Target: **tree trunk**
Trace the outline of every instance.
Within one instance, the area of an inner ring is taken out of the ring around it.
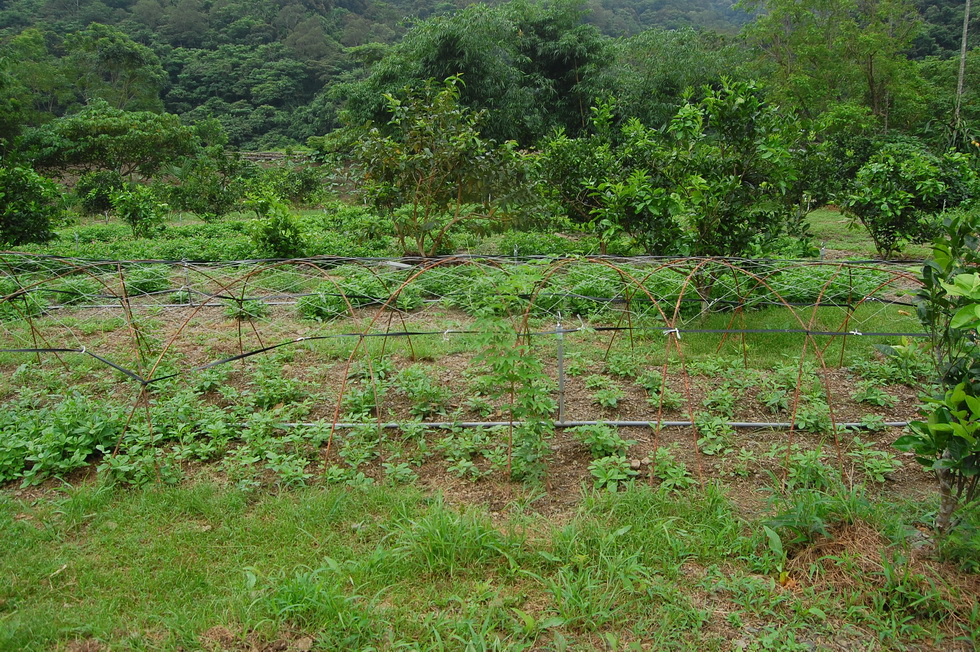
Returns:
[[[954,128],[960,128],[960,113],[964,82],[968,32],[970,14],[971,0],[965,0],[965,6],[961,44],[960,61],[954,113]]]
[[[940,495],[941,499],[939,511],[936,516],[936,530],[941,534],[946,534],[951,527],[952,517],[957,505],[957,498],[953,491],[953,475],[947,470],[937,470],[936,475],[940,485]]]

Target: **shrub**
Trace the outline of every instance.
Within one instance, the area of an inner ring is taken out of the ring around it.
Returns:
[[[86,214],[107,213],[113,208],[112,195],[124,189],[124,182],[122,176],[116,171],[110,170],[85,173],[80,177],[74,189],[74,193],[80,201],[81,207]]]
[[[170,289],[169,268],[163,265],[137,266],[125,272],[125,287],[128,295],[148,294],[166,291]]]
[[[851,193],[845,197],[842,207],[867,228],[879,255],[886,258],[901,249],[905,242],[925,242],[935,233],[933,215],[946,208],[956,207],[974,194],[977,183],[976,173],[968,166],[963,164],[960,155],[952,154],[940,158],[931,154],[922,145],[912,142],[898,142],[885,145],[858,171]]]
[[[15,167],[0,167],[0,243],[18,245],[35,242],[43,242],[52,239],[51,222],[62,214],[60,203],[61,193],[53,182],[39,175],[29,168]]]
[[[135,237],[140,238],[152,236],[162,224],[167,206],[159,201],[151,187],[133,184],[128,187],[111,194],[111,203],[119,217],[131,227]]]

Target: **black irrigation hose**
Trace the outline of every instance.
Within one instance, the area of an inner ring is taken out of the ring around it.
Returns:
[[[375,422],[340,422],[333,424],[335,428],[348,429],[367,426],[375,428],[394,429],[402,428],[409,423],[413,426],[447,429],[457,428],[502,427],[523,425],[524,421],[464,422],[413,422],[387,422],[379,424]],[[560,428],[599,425],[606,425],[616,427],[690,427],[695,424],[691,421],[669,421],[665,420],[637,421],[626,421],[606,420],[594,421],[587,420],[583,421],[552,421],[553,427]],[[730,427],[744,429],[788,429],[794,427],[794,423],[786,422],[725,422]],[[281,428],[312,427],[323,425],[323,423],[295,422],[285,422],[277,424]],[[867,429],[866,425],[859,422],[839,422],[837,427]],[[884,422],[883,425],[890,427],[905,427],[910,422],[904,421]]]

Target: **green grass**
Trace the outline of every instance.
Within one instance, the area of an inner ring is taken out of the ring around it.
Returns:
[[[0,535],[5,544],[0,571],[0,650],[48,650],[76,639],[97,641],[116,649],[201,649],[205,632],[219,626],[252,643],[311,636],[317,649],[446,649],[593,649],[606,645],[648,644],[661,649],[727,649],[733,636],[764,649],[768,640],[789,643],[863,636],[884,641],[887,648],[918,642],[947,642],[969,630],[954,593],[940,594],[894,556],[901,548],[882,551],[900,573],[892,578],[857,572],[848,583],[824,585],[802,571],[796,576],[809,587],[796,591],[781,590],[776,580],[784,560],[767,546],[758,521],[743,521],[726,495],[715,485],[675,495],[638,485],[619,493],[586,493],[578,513],[561,526],[519,509],[490,518],[483,510],[453,508],[410,487],[349,489],[317,487],[279,494],[248,493],[204,483],[126,491],[90,485],[52,491],[33,503],[0,497]],[[860,507],[860,499],[843,497],[850,519],[870,523],[883,532],[902,531],[901,509]],[[910,600],[874,601],[881,590],[906,592]],[[840,518],[826,510],[822,515],[830,525]]]
[[[812,212],[807,216],[814,244],[820,247],[846,252],[850,258],[879,258],[871,240],[866,230],[859,222],[855,223],[838,211],[822,208]],[[930,256],[931,248],[927,245],[907,245],[902,252],[901,257],[911,259],[921,259]]]

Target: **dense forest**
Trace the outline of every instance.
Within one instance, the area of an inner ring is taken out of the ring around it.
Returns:
[[[979,189],[972,125],[978,124],[976,28],[972,29],[960,56],[963,9],[944,0],[832,0],[818,4],[788,0],[744,0],[735,7],[714,0],[623,4],[566,0],[467,5],[265,0],[19,0],[0,10],[0,135],[7,203],[1,240],[13,244],[43,239],[51,233],[37,208],[65,195],[44,177],[67,180],[84,212],[117,211],[129,201],[146,212],[154,203],[209,218],[250,207],[279,241],[268,253],[297,255],[283,202],[294,201],[326,170],[343,170],[347,177],[331,179],[388,220],[404,251],[428,254],[444,250],[456,224],[495,215],[491,229],[515,224],[591,231],[607,243],[626,237],[625,251],[706,255],[756,254],[783,236],[806,241],[805,215],[816,206],[833,203],[867,227],[881,256],[930,237],[941,211],[971,204]],[[231,152],[269,148],[305,149],[323,168],[286,171],[271,181]]]
[[[117,108],[161,110],[182,115],[189,123],[213,116],[221,121],[235,146],[265,148],[294,144],[338,126],[337,112],[344,101],[337,86],[362,79],[409,34],[457,21],[463,3],[365,0],[288,2],[267,0],[77,0],[17,0],[0,9],[0,55],[9,63],[16,86],[33,97],[32,120],[35,124],[75,110],[93,96],[104,97]],[[563,30],[585,24],[596,49],[612,47],[614,36],[634,35],[655,26],[672,29],[697,27],[734,35],[748,17],[722,0],[625,3],[594,0],[590,3],[560,9]],[[520,29],[509,10],[489,11],[484,38],[503,37],[490,22],[503,20]],[[105,88],[103,81],[121,82],[127,87],[119,96]]]
[[[341,126],[341,112],[348,108],[357,119],[376,113],[381,101],[378,91],[389,92],[409,82],[464,74],[464,102],[473,108],[495,108],[490,125],[514,123],[508,110],[523,116],[513,130],[491,130],[491,136],[514,137],[527,144],[556,126],[581,127],[585,108],[601,97],[615,96],[627,114],[662,121],[686,86],[718,81],[719,76],[772,79],[770,92],[810,117],[841,101],[865,104],[898,128],[920,130],[950,105],[960,41],[962,3],[939,0],[831,3],[819,14],[783,1],[749,1],[736,8],[723,0],[623,2],[619,0],[550,3],[547,7],[525,2],[464,6],[447,2],[212,0],[15,0],[0,8],[0,60],[7,76],[6,93],[26,99],[24,123],[33,127],[76,111],[95,96],[120,109],[175,113],[190,124],[212,117],[219,120],[236,148],[259,149],[296,145]],[[864,33],[859,42],[849,42],[851,29]],[[969,119],[973,104],[969,95],[963,107]],[[787,54],[804,64],[795,69]]]

